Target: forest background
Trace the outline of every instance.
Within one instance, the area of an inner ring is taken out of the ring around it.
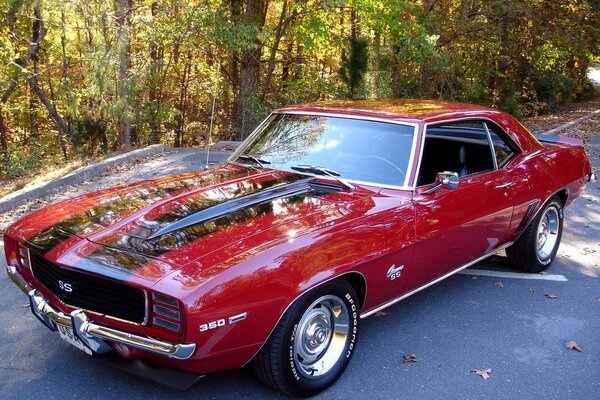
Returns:
[[[570,102],[594,96],[594,88],[586,76],[589,63],[600,56],[600,0],[136,0],[5,0],[0,7],[0,178],[10,179],[52,166],[155,143],[177,146],[203,146],[207,141],[214,99],[213,140],[242,139],[274,108],[284,105],[339,98],[425,98],[455,100],[497,107],[519,117],[545,113]]]

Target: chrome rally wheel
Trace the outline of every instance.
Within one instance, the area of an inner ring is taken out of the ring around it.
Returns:
[[[537,230],[537,242],[536,246],[537,256],[541,261],[546,260],[551,256],[557,245],[561,227],[560,220],[559,211],[556,207],[552,207],[546,209],[540,220]]]
[[[508,258],[514,266],[528,272],[538,273],[547,269],[555,258],[561,241],[563,221],[563,206],[561,201],[558,197],[554,196],[544,205],[538,214],[530,223],[513,245],[506,250]]]
[[[315,395],[333,384],[343,372],[348,364],[354,351],[358,335],[360,304],[354,288],[346,279],[341,278],[321,285],[304,294],[292,304],[284,314],[259,353],[254,358],[252,364],[254,371],[258,378],[273,389],[291,396],[304,397]]]
[[[320,298],[310,305],[300,320],[294,339],[294,360],[298,367],[298,371],[306,378],[315,378],[327,373],[333,368],[342,356],[346,343],[351,332],[350,325],[350,317],[348,308],[343,300],[336,296],[328,295]]]

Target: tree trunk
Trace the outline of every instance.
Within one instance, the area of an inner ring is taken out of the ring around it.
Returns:
[[[242,118],[240,111],[240,79],[239,52],[232,52],[230,60],[229,73],[233,98],[230,111],[231,129],[233,137],[238,138],[241,136]],[[242,14],[243,0],[231,0],[230,7],[232,19],[235,23],[240,23],[241,14]]]
[[[240,85],[240,99],[239,99],[241,118],[241,139],[245,139],[252,131],[257,123],[256,106],[261,97],[258,92],[259,88],[259,81],[261,50],[262,46],[259,40],[256,38],[255,48],[244,51],[241,58]],[[264,25],[265,9],[265,5],[264,0],[248,0],[245,14],[248,21],[256,25],[260,31]]]
[[[432,97],[432,80],[433,66],[431,58],[426,57],[422,64],[420,66],[421,90],[421,97],[428,99]],[[422,4],[423,10],[425,17],[425,26],[428,27],[431,25],[430,20],[430,14],[434,7],[436,2],[435,0],[423,0]]]
[[[133,0],[116,0],[116,6],[117,10],[116,17],[116,21],[118,29],[119,68],[119,77],[120,81],[119,90],[119,96],[122,103],[122,111],[120,119],[120,135],[121,147],[126,150],[131,147],[131,126],[129,112],[129,82],[128,71],[130,63],[129,25],[129,15]]]
[[[160,125],[157,119],[160,111],[159,90],[159,83],[161,79],[161,64],[162,60],[159,56],[159,47],[156,41],[152,39],[149,47],[150,51],[150,84],[148,93],[150,105],[152,111],[149,123],[150,127],[151,138],[150,139],[151,143],[160,143]],[[158,9],[158,5],[156,1],[151,2],[151,16],[155,19]]]
[[[58,112],[56,108],[50,99],[46,95],[40,87],[37,81],[37,77],[34,75],[27,80],[28,84],[36,94],[42,103],[46,108],[55,124],[61,134],[67,134],[68,130],[68,125],[62,117]]]
[[[68,131],[68,126],[64,119],[58,112],[52,101],[48,98],[44,92],[39,86],[37,79],[36,54],[39,47],[47,32],[42,17],[41,12],[39,8],[35,8],[34,13],[36,18],[32,27],[32,34],[33,45],[25,59],[19,64],[24,68],[26,64],[29,60],[33,60],[34,64],[34,73],[27,80],[30,87],[37,96],[48,111],[58,130],[59,140],[62,140],[60,135],[66,135]]]
[[[281,81],[283,82],[287,82],[289,78],[290,74],[289,72],[293,62],[293,48],[294,44],[293,40],[289,40],[287,46],[287,58],[284,62],[282,68],[282,72]]]
[[[8,138],[6,126],[4,120],[2,107],[2,103],[0,103],[0,148],[2,160],[2,165],[0,168],[0,174],[4,176],[7,174],[9,165],[8,152]]]
[[[509,82],[510,58],[511,60],[510,49],[510,32],[512,21],[511,8],[512,10],[512,0],[506,0],[503,2],[498,4],[501,14],[501,21],[500,25],[501,29],[500,48],[500,53],[498,54],[498,58],[496,70],[496,75],[494,81],[495,96],[496,104],[500,106],[501,109],[505,109],[506,104],[510,99],[513,89]]]
[[[180,90],[179,97],[178,108],[180,112],[176,117],[177,124],[176,128],[175,143],[175,147],[181,147],[183,144],[183,140],[185,129],[185,123],[187,104],[187,97],[189,81],[189,76],[191,71],[192,61],[192,54],[188,50],[186,62],[180,84]]]
[[[15,63],[18,67],[13,75],[11,83],[1,96],[0,101],[0,147],[3,169],[0,173],[6,174],[8,166],[8,130],[6,126],[3,114],[3,106],[8,100],[16,88],[21,71],[25,69],[30,60],[36,55],[47,32],[41,16],[41,12],[39,7],[34,7],[34,13],[36,20],[35,26],[33,30],[38,32],[32,43],[29,50],[25,57],[15,59]],[[9,35],[10,41],[18,41],[17,35],[14,32],[14,25],[18,9],[23,5],[19,2],[11,2],[7,17]]]
[[[263,90],[265,94],[269,92],[271,88],[271,82],[273,74],[275,68],[275,64],[277,52],[282,38],[289,24],[290,20],[286,19],[287,7],[288,1],[283,1],[282,9],[278,25],[276,27],[274,43],[271,49],[269,60],[267,67],[267,73],[265,79]]]
[[[381,64],[381,33],[379,30],[375,30],[373,38],[373,53],[375,60],[373,63],[375,68],[375,72],[374,77],[373,84],[376,90],[378,97],[380,97],[382,93],[381,74],[380,66]]]

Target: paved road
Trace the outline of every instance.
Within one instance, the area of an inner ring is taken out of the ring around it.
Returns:
[[[363,320],[359,346],[347,371],[335,386],[316,398],[321,399],[514,399],[600,399],[600,182],[595,182],[566,212],[565,230],[560,255],[549,271],[554,276],[565,276],[569,281],[522,279],[507,277],[510,270],[499,258],[479,264],[386,310],[386,315]],[[123,373],[102,364],[66,344],[40,324],[28,311],[25,298],[4,276],[0,279],[0,399],[62,399],[84,397],[92,399],[230,399],[257,398],[268,399],[281,397],[261,386],[248,371],[242,370],[208,376],[187,392],[175,391]],[[469,370],[491,367],[491,377],[486,381]],[[600,136],[592,155],[596,170],[600,170]],[[581,353],[564,348],[564,342],[574,340],[583,348]],[[491,270],[495,276],[472,279],[477,270]],[[417,363],[402,363],[403,355],[416,353]],[[186,163],[203,163],[190,155]],[[544,295],[554,293],[558,298],[550,299]]]

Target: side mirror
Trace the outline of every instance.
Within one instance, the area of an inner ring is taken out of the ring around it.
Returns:
[[[442,172],[438,172],[436,176],[435,182],[436,184],[432,188],[427,190],[421,193],[427,194],[432,193],[436,191],[442,187],[447,187],[452,190],[457,189],[459,184],[459,180],[458,173],[449,171],[444,171]]]

